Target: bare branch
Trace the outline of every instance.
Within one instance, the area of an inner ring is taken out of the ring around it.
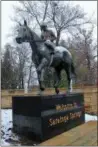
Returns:
[[[45,19],[47,14],[48,4],[49,6],[49,1],[46,0],[45,3],[45,9],[43,18],[43,22]]]

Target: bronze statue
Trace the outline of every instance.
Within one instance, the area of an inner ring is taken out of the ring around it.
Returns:
[[[66,72],[68,81],[68,91],[71,92],[72,88],[72,73],[75,77],[76,76],[74,67],[71,54],[67,49],[61,46],[54,46],[53,51],[53,60],[51,64],[50,63],[51,59],[50,46],[49,47],[48,44],[49,42],[49,46],[51,44],[49,39],[45,41],[34,32],[27,26],[27,22],[25,20],[23,25],[20,25],[18,32],[18,36],[16,38],[16,42],[20,44],[24,42],[29,42],[32,50],[32,59],[35,64],[35,66],[37,70],[38,78],[40,89],[42,91],[44,91],[45,87],[44,86],[44,72],[46,67],[49,66],[54,68],[55,70],[55,81],[54,88],[55,86],[55,91],[58,95],[59,91],[59,89],[58,88],[61,77],[61,71],[63,68]],[[47,43],[45,43],[46,41]],[[47,46],[47,50],[46,48]]]

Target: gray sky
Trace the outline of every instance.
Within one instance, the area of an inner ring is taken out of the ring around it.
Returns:
[[[10,19],[11,16],[12,18],[13,14],[13,5],[18,5],[18,1],[1,1],[1,31],[2,29],[1,34],[1,47],[3,48],[6,43],[11,41],[11,38],[10,37],[8,38],[7,34],[11,34],[11,28],[13,25],[13,23]],[[96,25],[97,23],[97,1],[73,1],[73,2],[74,5],[78,4],[83,8],[86,13],[88,13],[88,16],[92,16],[93,13],[95,21]],[[94,33],[94,38],[97,38],[97,28],[95,28]]]

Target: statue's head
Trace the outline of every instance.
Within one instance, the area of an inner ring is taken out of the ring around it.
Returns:
[[[47,28],[47,24],[44,22],[42,22],[40,26],[41,30],[44,30],[44,32]]]
[[[24,20],[24,24],[22,26],[21,23],[18,29],[18,36],[16,38],[16,42],[20,44],[23,42],[28,42],[30,38],[30,29],[28,28],[26,20]]]

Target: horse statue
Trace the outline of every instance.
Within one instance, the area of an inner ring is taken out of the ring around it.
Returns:
[[[20,26],[18,30],[18,36],[16,37],[16,41],[19,45],[20,44],[24,42],[28,42],[30,44],[32,51],[32,59],[35,65],[36,70],[37,68],[37,72],[38,78],[40,91],[44,91],[45,90],[44,83],[44,72],[46,67],[50,65],[50,67],[53,67],[55,71],[54,85],[55,91],[57,95],[59,92],[59,88],[58,90],[59,83],[61,79],[61,70],[65,69],[64,70],[66,71],[68,83],[68,92],[70,93],[72,90],[72,75],[76,76],[75,72],[74,65],[73,66],[72,56],[70,52],[65,48],[61,46],[55,46],[55,50],[53,58],[51,65],[50,64],[51,56],[49,51],[46,47],[42,39],[33,31],[28,27],[26,20],[24,20],[24,24],[22,26],[20,23]]]

